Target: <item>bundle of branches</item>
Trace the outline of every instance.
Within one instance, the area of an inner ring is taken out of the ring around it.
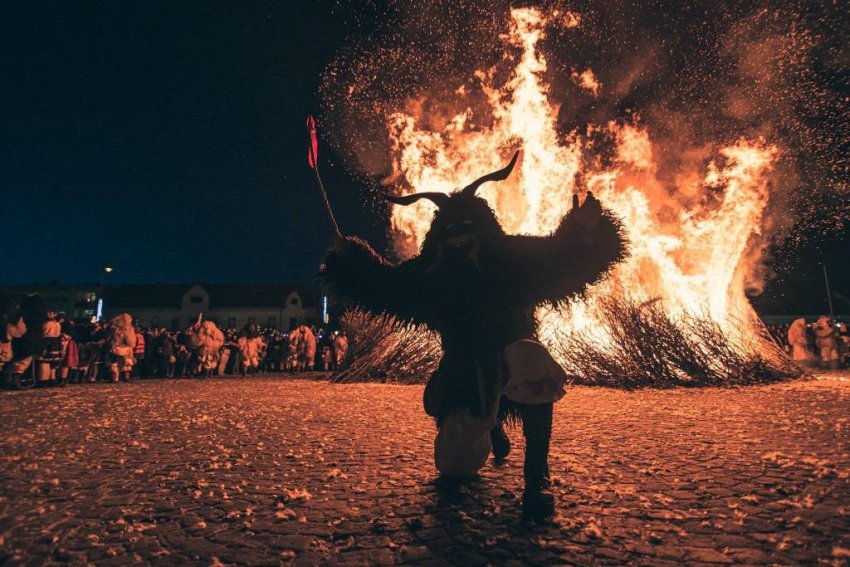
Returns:
[[[405,383],[425,383],[436,369],[442,355],[438,336],[423,325],[415,325],[404,323],[387,314],[377,315],[355,308],[344,312],[340,325],[349,337],[349,348],[343,370],[334,377],[334,382],[351,382],[374,381]]]
[[[765,330],[753,330],[753,325],[742,322],[727,332],[709,315],[692,315],[674,318],[664,310],[661,302],[639,302],[621,297],[601,299],[600,307],[602,326],[599,333],[612,339],[602,340],[569,330],[562,330],[545,339],[546,346],[578,384],[607,386],[621,388],[728,385],[742,385],[780,381],[801,376],[803,371],[791,361]],[[404,383],[425,383],[436,369],[442,354],[438,337],[426,327],[402,323],[388,315],[375,315],[359,309],[351,309],[344,314],[341,323],[349,337],[350,345],[345,369],[333,378],[338,382],[378,381]]]
[[[554,356],[562,362],[569,373],[575,375],[577,383],[628,388],[719,385],[740,385],[778,381],[800,376],[802,372],[769,337],[766,331],[754,331],[742,323],[728,334],[708,315],[692,315],[674,319],[656,302],[639,303],[621,298],[608,298],[601,301],[600,308],[604,334],[610,336],[612,340],[600,340],[570,331],[562,331],[546,341]]]

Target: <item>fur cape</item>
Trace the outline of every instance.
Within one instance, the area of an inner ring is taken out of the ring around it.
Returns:
[[[445,390],[439,397],[445,402],[435,411],[437,419],[464,408],[479,416],[496,394],[505,346],[515,341],[535,337],[535,307],[544,304],[558,304],[584,292],[588,286],[602,279],[615,264],[627,256],[627,244],[620,221],[591,195],[581,208],[577,202],[550,236],[505,235],[486,201],[464,190],[449,196],[443,196],[419,255],[398,265],[391,263],[358,238],[348,238],[325,257],[325,276],[338,292],[374,313],[386,312],[406,321],[425,324],[440,335],[444,356],[429,384]],[[488,391],[480,392],[483,383]]]
[[[219,351],[224,344],[224,335],[214,322],[208,320],[201,322],[201,325],[190,333],[190,341],[193,347],[199,350],[199,355],[209,355],[213,354],[217,357]]]
[[[804,318],[798,318],[790,325],[787,334],[787,339],[792,351],[792,360],[800,362],[810,361],[814,359],[813,354],[809,351],[806,327],[806,323]]]
[[[815,334],[817,350],[821,360],[830,362],[839,360],[837,333],[832,318],[828,316],[820,316],[813,326],[813,330]]]
[[[136,335],[131,314],[123,313],[114,317],[110,322],[108,327],[107,336],[108,342],[113,353],[117,354],[121,352],[125,358],[131,358],[136,345]],[[129,356],[123,354],[129,348]]]

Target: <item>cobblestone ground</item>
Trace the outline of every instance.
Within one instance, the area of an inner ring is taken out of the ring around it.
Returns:
[[[119,565],[135,562],[276,564],[284,560],[299,563],[509,564],[824,563],[843,564],[850,556],[850,382],[831,379],[752,388],[627,392],[576,387],[557,406],[551,461],[560,512],[552,523],[532,526],[520,520],[522,441],[518,430],[511,433],[516,450],[502,468],[487,465],[478,481],[456,489],[436,485],[432,457],[433,424],[421,413],[421,386],[333,385],[322,382],[268,377],[247,379],[141,381],[130,384],[69,386],[63,389],[0,393],[3,433],[0,443],[0,563],[90,562]]]

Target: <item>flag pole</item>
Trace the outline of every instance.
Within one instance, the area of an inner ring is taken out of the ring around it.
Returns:
[[[822,264],[824,278],[826,287],[826,291],[830,313],[830,317],[834,322],[834,312],[833,305],[828,277],[826,265]]]
[[[334,232],[334,236],[338,239],[342,239],[342,235],[337,224],[328,199],[327,194],[320,176],[318,168],[318,144],[317,140],[315,119],[310,114],[307,119],[307,126],[309,139],[308,152],[308,162],[315,174],[319,190],[329,221]]]

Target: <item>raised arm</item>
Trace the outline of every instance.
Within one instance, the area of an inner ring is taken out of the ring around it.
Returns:
[[[395,266],[376,252],[364,241],[355,237],[346,237],[339,240],[333,249],[327,253],[324,263],[324,274],[331,285],[341,294],[352,299],[360,306],[375,313],[389,313],[401,319],[417,323],[425,322],[429,291],[423,280],[423,272],[420,268],[420,259],[416,258]]]
[[[573,206],[552,235],[544,237],[518,236],[509,236],[503,251],[503,272],[507,279],[506,284],[517,290],[519,301],[526,304],[555,303],[584,292],[587,287],[603,279],[614,265],[628,256],[628,246],[620,220],[609,211],[603,208],[591,192],[580,207],[576,195],[573,199]]]

